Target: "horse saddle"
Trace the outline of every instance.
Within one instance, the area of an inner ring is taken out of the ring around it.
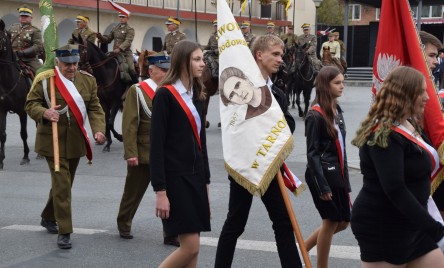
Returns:
[[[20,69],[23,75],[28,78],[32,81],[34,80],[35,74],[31,68],[30,66],[26,65],[23,61],[19,60],[18,63]]]
[[[131,77],[129,73],[129,69],[128,64],[125,57],[120,53],[116,54],[111,52],[108,52],[107,55],[109,57],[114,57],[114,58],[117,62],[119,67],[120,77],[120,79],[128,83],[132,81]]]

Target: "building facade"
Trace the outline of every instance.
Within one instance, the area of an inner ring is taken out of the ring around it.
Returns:
[[[216,0],[113,0],[131,12],[128,24],[135,29],[136,34],[132,46],[132,51],[144,49],[160,51],[167,31],[164,22],[168,16],[179,17],[182,22],[180,30],[186,33],[187,37],[202,44],[206,44],[213,28],[211,23],[217,16]],[[301,34],[302,32],[299,26],[306,22],[311,23],[314,27],[315,13],[315,7],[312,0],[296,1],[286,13],[285,7],[280,0],[266,1],[271,4],[263,5],[261,0],[251,0],[251,3],[241,15],[241,0],[227,0],[238,22],[250,19],[252,26],[252,32],[257,35],[266,33],[266,23],[272,19],[280,33],[284,32],[285,26],[294,24],[296,34]],[[57,24],[57,32],[60,44],[66,43],[76,26],[75,18],[79,13],[90,18],[89,26],[92,30],[106,34],[118,23],[117,13],[106,0],[53,0],[54,14]],[[17,8],[23,4],[29,5],[33,10],[33,25],[40,28],[40,14],[38,6],[38,0],[1,0],[0,18],[5,22],[7,29],[12,24],[18,22],[18,15]]]

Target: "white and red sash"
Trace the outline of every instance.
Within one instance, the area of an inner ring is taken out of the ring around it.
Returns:
[[[187,93],[186,95],[186,90],[180,80],[173,85],[165,85],[164,87],[168,89],[172,94],[178,102],[181,107],[184,111],[190,123],[195,137],[198,143],[199,149],[202,150],[201,141],[200,139],[201,121],[200,117],[192,101],[192,99]],[[179,88],[182,88],[183,93],[179,93]]]
[[[153,100],[155,93],[155,88],[153,89],[154,84],[156,83],[152,82],[152,83],[149,82],[153,80],[148,79],[139,83],[140,86],[148,96],[151,100]]]
[[[56,65],[55,70],[55,84],[59,91],[62,96],[75,117],[78,123],[84,137],[87,151],[86,157],[90,162],[92,159],[92,153],[90,140],[88,136],[87,132],[85,128],[85,124],[87,113],[86,107],[83,99],[76,88],[73,82],[65,78],[60,72],[58,67]]]
[[[409,140],[421,147],[424,151],[428,153],[432,161],[432,166],[431,181],[433,181],[435,177],[442,168],[439,161],[439,157],[437,152],[433,147],[428,144],[422,139],[417,138],[412,132],[405,127],[401,125],[397,126],[391,126],[392,130],[400,134]]]

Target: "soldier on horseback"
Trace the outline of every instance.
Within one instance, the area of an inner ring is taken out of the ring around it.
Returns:
[[[287,28],[287,33],[280,36],[281,39],[284,43],[285,44],[285,48],[290,48],[294,45],[298,43],[298,38],[294,33],[294,27],[293,25],[289,25]]]
[[[214,30],[210,37],[207,45],[203,47],[203,50],[207,50],[206,51],[204,55],[204,60],[211,70],[211,74],[212,78],[216,79],[218,78],[219,70],[219,66],[218,57],[219,53],[218,49],[217,30],[217,19],[216,19],[212,21]]]
[[[186,34],[179,31],[179,26],[182,22],[177,18],[171,17],[170,16],[165,23],[167,27],[169,32],[165,37],[165,41],[163,46],[163,50],[168,52],[166,53],[171,54],[173,48],[175,44],[182,40],[186,40]]]
[[[267,22],[267,30],[266,34],[269,35],[273,35],[278,37],[280,36],[276,33],[275,32],[275,25],[272,21],[268,21],[270,22]]]
[[[11,40],[13,51],[15,52],[18,59],[31,69],[34,74],[42,65],[37,56],[42,48],[42,38],[41,31],[35,27],[31,24],[32,20],[32,16],[33,10],[29,7],[26,4],[18,8],[19,14],[19,19],[20,23],[13,24],[8,31],[11,36]]]
[[[76,18],[75,20],[77,24],[77,28],[73,30],[72,36],[78,39],[80,34],[83,40],[84,40],[91,41],[89,42],[95,43],[96,39],[96,33],[88,27],[89,17],[85,16],[79,14]],[[75,42],[73,38],[68,39],[68,44],[75,44]]]
[[[299,36],[297,41],[299,46],[301,47],[305,45],[306,45],[306,53],[311,61],[312,64],[315,70],[315,71],[319,71],[321,68],[321,64],[316,54],[317,40],[315,35],[311,34],[310,33],[310,24],[306,23],[304,23],[301,27],[303,30],[303,34]]]
[[[323,49],[326,47],[328,47],[332,57],[336,58],[339,60],[341,57],[341,50],[339,42],[335,41],[334,35],[333,33],[329,33],[328,37],[328,41],[324,42],[321,47],[321,52],[320,50],[321,59],[323,56]]]
[[[128,71],[131,77],[133,84],[138,83],[138,76],[135,70],[132,51],[131,50],[131,45],[135,35],[134,29],[128,25],[129,18],[127,14],[119,13],[119,17],[120,23],[114,27],[108,35],[103,35],[98,32],[97,37],[100,42],[107,44],[114,40],[113,51],[116,55],[121,54],[125,60],[128,66]]]
[[[340,59],[341,65],[342,65],[344,69],[344,73],[346,73],[347,69],[347,64],[345,58],[346,53],[345,48],[344,42],[343,41],[339,39],[340,35],[339,32],[333,32],[334,37],[335,41],[337,41],[339,43],[340,47]]]
[[[244,21],[241,25],[241,30],[246,42],[247,42],[248,47],[251,48],[254,41],[256,37],[255,35],[251,33],[251,27],[250,29],[251,23],[248,21]]]

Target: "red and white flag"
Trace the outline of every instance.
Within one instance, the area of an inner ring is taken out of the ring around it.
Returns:
[[[444,121],[436,90],[433,81],[432,73],[428,67],[418,32],[416,28],[408,0],[384,0],[382,3],[378,36],[373,67],[373,81],[372,92],[374,97],[389,73],[398,66],[404,65],[413,67],[422,73],[426,77],[427,87],[427,92],[430,98],[425,107],[424,114],[424,129],[439,154],[441,163],[443,162],[444,144]],[[444,178],[444,173],[442,170],[432,182],[432,191],[435,190]]]
[[[130,12],[128,10],[116,3],[112,0],[108,0],[108,1],[114,9],[123,14],[127,16],[128,18],[130,14]]]

